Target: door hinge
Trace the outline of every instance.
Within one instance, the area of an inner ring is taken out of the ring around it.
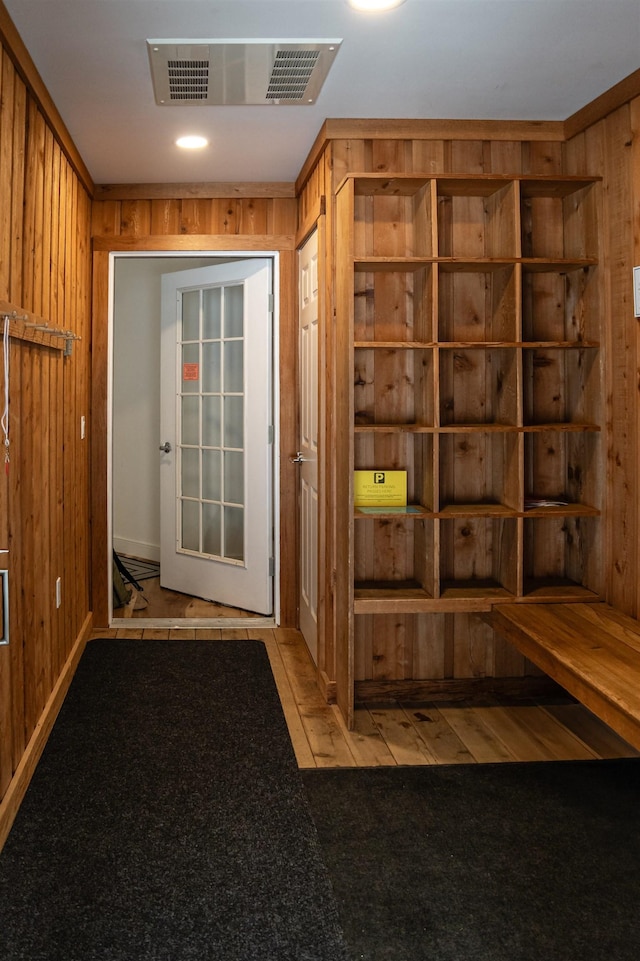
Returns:
[[[268,311],[273,314],[274,308],[274,295],[269,293],[268,298]]]
[[[268,444],[273,444],[274,442],[274,426],[269,424],[268,429]]]
[[[274,576],[275,574],[275,561],[274,557],[270,557],[269,560],[269,576]]]

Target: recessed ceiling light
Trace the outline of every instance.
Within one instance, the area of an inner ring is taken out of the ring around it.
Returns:
[[[193,135],[189,135],[187,136],[182,136],[176,140],[176,145],[184,149],[199,149],[205,147],[208,143],[207,139],[201,136]]]
[[[355,9],[365,11],[382,11],[394,8],[402,4],[405,0],[348,0],[349,4]]]

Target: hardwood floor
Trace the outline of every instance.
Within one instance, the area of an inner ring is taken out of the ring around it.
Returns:
[[[159,577],[143,579],[139,584],[143,588],[142,595],[146,603],[144,607],[139,606],[139,592],[132,590],[131,601],[124,607],[114,610],[114,617],[139,619],[158,618],[199,618],[236,617],[258,618],[260,615],[197,598],[161,587]]]
[[[131,627],[94,631],[92,636],[128,637],[145,640],[162,639],[259,639],[266,645],[299,766],[303,768],[466,763],[585,759],[639,756],[638,752],[580,705],[570,700],[532,701],[513,703],[486,700],[481,703],[400,704],[372,706],[356,710],[356,729],[348,732],[335,705],[326,705],[316,685],[315,670],[300,632],[290,629],[176,629],[136,628],[133,621]]]

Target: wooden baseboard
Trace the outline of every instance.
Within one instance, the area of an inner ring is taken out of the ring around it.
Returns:
[[[499,678],[490,677],[436,680],[395,680],[355,681],[355,704],[366,704],[399,701],[472,701],[492,695],[503,697],[523,698],[541,696],[566,696],[566,691],[545,674],[525,677]],[[336,703],[336,683],[321,670],[318,674],[318,686],[325,701],[330,704]]]
[[[317,680],[318,686],[323,697],[328,704],[332,704],[336,702],[336,682],[331,680],[324,670],[319,670]]]
[[[405,701],[421,702],[442,701],[473,701],[492,695],[503,697],[523,698],[541,696],[567,695],[565,691],[548,676],[493,677],[434,680],[399,680],[355,681],[355,704],[365,704],[374,702]]]
[[[77,637],[73,647],[19,763],[7,790],[0,804],[0,851],[7,838],[32,777],[52,729],[73,677],[93,624],[93,614],[89,612]]]

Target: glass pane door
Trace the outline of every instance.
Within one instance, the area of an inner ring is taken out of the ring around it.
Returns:
[[[235,564],[245,564],[245,434],[244,419],[245,395],[244,284],[232,283],[182,291],[179,325],[179,356],[180,360],[178,401],[179,449],[178,530],[178,549]]]

